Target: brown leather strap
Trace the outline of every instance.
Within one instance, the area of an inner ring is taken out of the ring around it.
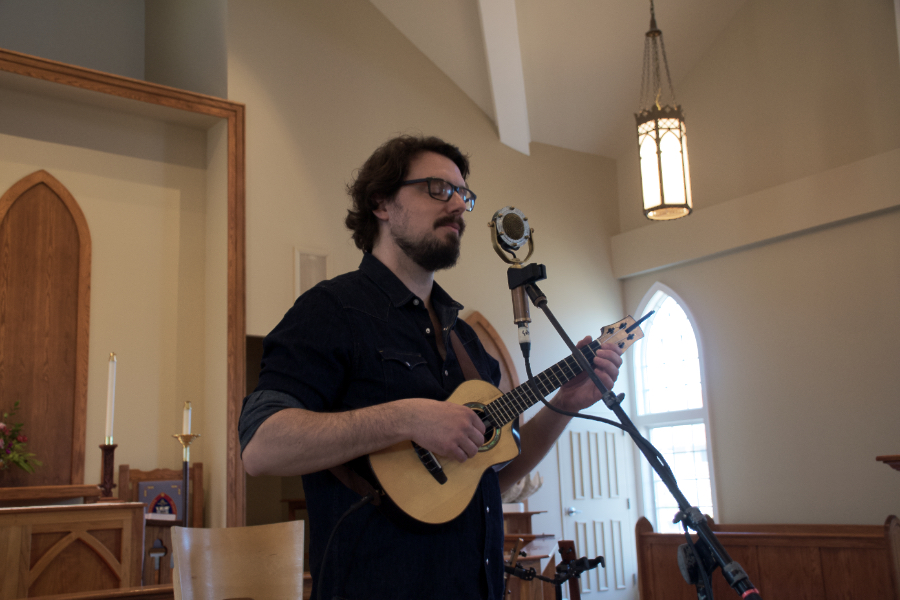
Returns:
[[[456,330],[450,330],[450,340],[457,358],[466,380],[481,380],[482,378],[465,348],[455,331]]]
[[[355,472],[345,463],[329,469],[334,476],[344,485],[362,497],[371,494],[373,498],[372,503],[377,506],[381,503],[381,494],[367,481]]]

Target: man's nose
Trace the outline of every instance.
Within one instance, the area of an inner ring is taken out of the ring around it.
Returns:
[[[454,190],[452,195],[448,202],[451,212],[458,214],[458,213],[465,212],[466,206],[465,200],[462,197],[458,191]]]

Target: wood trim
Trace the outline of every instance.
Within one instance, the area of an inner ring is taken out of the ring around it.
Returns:
[[[245,291],[245,105],[223,99],[70,65],[7,50],[0,49],[0,71],[135,101],[226,119],[228,124],[227,193],[228,226],[227,343],[227,407],[226,522],[226,526],[242,526],[245,521],[245,484],[237,437],[237,423],[244,394],[244,339],[246,334]]]
[[[0,506],[13,505],[19,507],[36,503],[43,504],[54,501],[77,498],[84,498],[86,504],[95,502],[102,492],[96,484],[77,485],[30,486],[26,487],[12,487],[0,488]]]
[[[226,485],[228,500],[226,508],[226,526],[244,526],[246,522],[246,479],[241,459],[238,426],[246,384],[246,304],[245,281],[245,114],[243,106],[238,105],[234,118],[229,120],[229,166],[228,186],[229,190],[228,259],[228,375],[227,440],[227,478]]]
[[[32,597],[31,600],[102,600],[125,599],[131,598],[145,600],[174,600],[173,584],[162,584],[164,585],[142,586],[107,590]]]

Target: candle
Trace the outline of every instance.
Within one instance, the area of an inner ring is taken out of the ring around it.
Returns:
[[[183,420],[182,433],[185,434],[190,434],[191,430],[191,405],[190,401],[186,401],[184,404]]]
[[[116,371],[116,354],[111,352],[108,365],[108,390],[107,399],[106,422],[105,434],[106,440],[106,444],[112,444],[113,432],[114,410],[115,387]]]

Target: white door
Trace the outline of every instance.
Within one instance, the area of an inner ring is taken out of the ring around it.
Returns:
[[[636,576],[636,553],[634,536],[635,490],[630,466],[632,462],[632,442],[630,437],[620,430],[604,424],[575,418],[559,440],[559,466],[563,538],[575,542],[577,556],[592,559],[599,555],[605,557],[606,565],[586,572],[581,577],[581,595],[584,600],[638,600],[638,590]]]

